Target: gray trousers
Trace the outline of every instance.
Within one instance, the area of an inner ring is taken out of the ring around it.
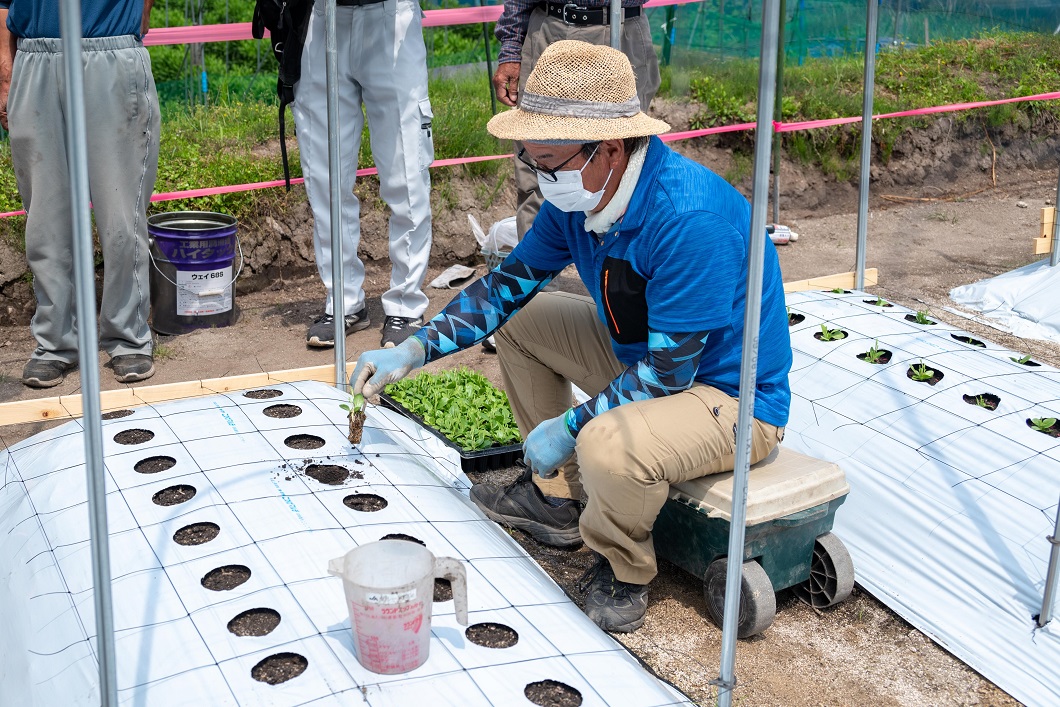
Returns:
[[[111,355],[151,354],[148,236],[146,226],[146,211],[157,173],[160,118],[157,96],[147,50],[132,35],[82,40],[87,128],[87,149],[90,196],[104,261],[104,281],[99,323],[100,347]],[[26,256],[32,272],[37,307],[30,328],[38,343],[33,358],[74,362],[78,354],[69,171],[67,161],[65,74],[60,39],[19,39],[8,103],[11,152],[18,187],[26,212]]]
[[[542,52],[552,43],[562,40],[575,40],[601,45],[610,45],[610,26],[568,26],[562,19],[548,16],[542,8],[536,8],[531,15],[522,49],[519,86],[520,96],[530,73]],[[646,111],[659,88],[661,81],[658,62],[651,39],[650,28],[644,14],[623,21],[621,48],[633,67],[642,110]],[[517,193],[517,229],[520,240],[529,229],[543,202],[538,186],[536,173],[516,158],[514,164]],[[516,142],[514,148],[517,154],[522,144]]]

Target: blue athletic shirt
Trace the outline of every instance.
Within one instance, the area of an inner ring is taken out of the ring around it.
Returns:
[[[139,38],[144,4],[143,0],[81,0],[83,38],[92,38],[133,35]],[[9,9],[7,27],[16,37],[31,38],[60,38],[60,0],[0,0],[0,9]]]
[[[739,385],[750,226],[750,204],[736,189],[707,168],[679,155],[653,136],[626,215],[602,239],[584,230],[584,212],[564,213],[546,201],[532,227],[511,255],[528,265],[546,271],[557,271],[573,263],[596,303],[598,317],[608,328],[614,353],[628,367],[648,355],[647,331],[676,332],[709,331],[694,379],[737,397]],[[788,375],[792,361],[782,278],[775,246],[766,243],[760,339],[754,418],[779,427],[787,425],[790,402]]]

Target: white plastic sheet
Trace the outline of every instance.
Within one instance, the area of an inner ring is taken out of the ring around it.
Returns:
[[[371,407],[362,445],[354,449],[346,440],[342,393],[318,382],[271,386],[280,396],[258,401],[237,393],[151,406],[103,423],[115,614],[119,700],[127,705],[369,705],[518,705],[527,684],[540,679],[563,681],[583,694],[583,704],[637,707],[689,704],[676,690],[651,676],[614,640],[600,631],[502,529],[486,519],[467,498],[469,483],[454,452],[420,427],[384,409]],[[83,454],[80,421],[74,421],[22,441],[0,455],[0,703],[23,705],[90,705],[99,703]],[[498,622],[514,628],[521,638],[511,649],[484,648],[469,642],[455,621],[452,601],[435,603],[430,660],[412,673],[390,677],[368,673],[356,662],[340,580],[326,575],[327,560],[393,532],[418,537],[435,553],[465,561],[472,622]],[[306,672],[280,685],[269,685],[251,678],[252,668],[267,655],[293,651],[309,660]],[[226,626],[233,617],[253,608],[270,608],[282,616],[277,629],[261,637],[236,636]],[[238,564],[252,571],[245,583],[225,591],[208,591],[201,581],[212,569]],[[195,523],[213,523],[220,530],[215,538],[200,545],[180,545],[174,533]],[[312,464],[338,465],[351,473],[341,485],[326,485],[308,475]],[[343,503],[349,496],[368,494],[384,497],[388,506],[376,512],[357,512]],[[194,497],[174,505],[158,505],[156,495],[178,484],[195,488]],[[115,434],[134,428],[153,432],[152,440],[131,446],[114,441]],[[318,436],[323,446],[308,452],[292,449],[286,442],[295,434]],[[140,462],[157,456],[172,459],[170,468],[146,473]],[[294,404],[301,412],[294,418],[270,417],[269,407]]]
[[[1060,625],[1056,620],[1039,630],[1033,618],[1040,611],[1052,531],[1060,489],[1060,440],[1029,428],[1028,418],[1060,417],[1060,372],[1046,365],[1026,366],[1012,360],[1020,355],[982,340],[980,347],[957,338],[971,335],[942,323],[923,325],[905,321],[910,311],[901,307],[876,307],[871,296],[856,292],[841,294],[808,292],[787,295],[790,312],[806,319],[790,329],[796,362],[791,375],[793,402],[785,443],[804,453],[840,463],[852,488],[848,499],[836,516],[835,529],[852,553],[858,582],[897,613],[1019,700],[1029,705],[1055,705],[1060,692]],[[921,362],[945,375],[935,386],[908,379],[906,369]],[[873,365],[855,357],[873,346],[893,352],[888,365]],[[822,324],[847,331],[849,336],[834,343],[814,339]],[[974,403],[985,392],[1001,397],[993,412]]]
[[[1060,266],[1050,267],[1049,258],[1039,261],[998,276],[953,289],[949,295],[954,302],[980,312],[994,321],[995,325],[1020,337],[1060,342],[1060,298],[1056,297],[1060,289]]]

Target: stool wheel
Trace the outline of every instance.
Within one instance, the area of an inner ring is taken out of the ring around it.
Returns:
[[[815,542],[809,579],[794,588],[796,596],[805,603],[816,609],[827,608],[847,599],[851,594],[854,583],[854,566],[849,553],[840,539],[830,531],[818,537]]]
[[[769,627],[773,621],[776,611],[776,599],[771,581],[762,566],[756,560],[750,560],[743,563],[741,590],[737,636],[742,639],[757,635]],[[723,625],[725,588],[727,567],[727,558],[720,558],[710,564],[704,576],[704,595],[709,616],[720,629]]]

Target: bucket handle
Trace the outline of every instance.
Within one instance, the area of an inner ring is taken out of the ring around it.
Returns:
[[[218,292],[202,292],[196,293],[183,287],[169,279],[161,270],[158,265],[153,254],[150,250],[150,246],[154,244],[154,239],[149,236],[149,256],[152,264],[156,272],[165,280],[177,288],[186,292],[200,296],[208,296],[221,293]],[[221,291],[234,286],[244,267],[244,255],[241,246],[240,240],[237,234],[236,239],[236,243],[240,258],[240,262],[238,270],[232,278],[232,282],[224,287]]]

